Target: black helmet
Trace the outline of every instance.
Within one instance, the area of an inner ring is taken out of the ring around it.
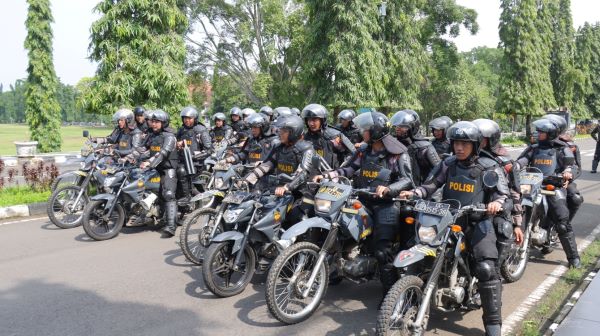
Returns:
[[[338,115],[338,120],[347,120],[351,121],[356,117],[356,113],[353,110],[349,109],[344,109],[346,110],[342,110]]]
[[[477,119],[472,122],[478,127],[478,128],[482,136],[489,139],[489,147],[492,149],[496,148],[500,141],[501,134],[501,130],[499,126],[495,121],[489,119],[485,119]]]
[[[395,113],[390,120],[392,126],[397,127],[403,126],[409,128],[409,137],[413,137],[419,133],[420,125],[420,118],[418,114],[414,111],[409,109],[405,109]]]
[[[145,115],[146,110],[145,109],[143,106],[136,106],[133,111],[135,116],[144,115]]]
[[[168,128],[169,124],[170,118],[168,114],[164,111],[159,109],[155,110],[150,111],[149,115],[149,119],[152,120],[161,121],[162,123],[162,129]]]
[[[429,126],[429,127],[432,131],[435,129],[439,130],[443,130],[445,134],[449,126],[451,126],[453,122],[450,118],[446,116],[442,116],[434,119],[430,121]]]
[[[371,142],[380,140],[389,133],[389,129],[390,125],[389,120],[383,113],[377,112],[365,112],[356,117],[352,120],[356,127],[362,131],[369,131],[370,133]]]
[[[225,125],[226,121],[226,117],[224,113],[220,112],[213,115],[213,121],[222,120],[224,123]]]
[[[537,133],[542,132],[547,133],[548,137],[548,140],[554,140],[558,137],[559,133],[559,127],[553,122],[549,119],[544,118],[536,120],[532,123],[533,127]]]
[[[448,128],[447,132],[451,147],[452,151],[454,151],[453,146],[453,141],[465,141],[474,143],[473,149],[475,153],[479,153],[482,135],[477,125],[472,122],[466,121],[459,121]]]
[[[199,114],[195,107],[191,106],[187,106],[181,110],[180,115],[183,122],[183,118],[186,117],[193,118],[197,124],[198,120],[198,116]]]
[[[250,115],[246,121],[249,127],[256,127],[260,128],[262,133],[265,134],[269,129],[269,123],[264,115],[260,113],[257,113]]]
[[[555,114],[547,114],[542,117],[542,119],[547,119],[554,123],[557,127],[559,132],[559,135],[565,133],[568,127],[568,126],[567,122],[565,118],[559,115]]]
[[[245,108],[243,109],[242,110],[242,119],[245,120],[251,115],[256,113],[256,111],[254,109],[250,108]]]
[[[293,115],[293,113],[290,109],[289,107],[278,107],[274,109],[274,114],[273,114],[275,119],[282,117]]]
[[[134,127],[135,125],[135,120],[133,112],[130,109],[122,108],[118,110],[113,114],[112,121],[115,127],[118,127],[118,122],[121,118],[126,120],[126,126],[129,127]]]
[[[240,117],[241,119],[242,115],[242,111],[239,107],[235,106],[234,107],[230,109],[230,116],[236,115]]]
[[[282,129],[286,129],[290,132],[288,140],[293,143],[299,140],[302,135],[304,131],[304,121],[299,117],[295,115],[292,115],[279,118],[276,123],[276,127],[281,130]]]
[[[302,110],[301,115],[302,119],[306,120],[308,118],[318,118],[322,119],[321,126],[321,128],[325,128],[327,125],[328,110],[322,105],[318,104],[309,104]]]
[[[259,113],[263,114],[263,115],[267,116],[267,117],[270,122],[273,118],[274,112],[272,108],[268,106],[264,106],[260,108]]]
[[[298,108],[294,107],[293,107],[289,110],[291,110],[291,112],[298,116],[302,115],[301,114],[301,112]]]

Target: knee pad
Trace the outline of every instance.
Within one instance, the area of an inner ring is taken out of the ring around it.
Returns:
[[[179,179],[182,179],[186,177],[187,175],[187,173],[184,167],[183,166],[179,166],[176,172]]]
[[[568,199],[569,203],[570,203],[575,206],[580,206],[582,203],[583,205],[584,199],[583,197],[579,192],[569,195],[572,196]]]
[[[497,236],[497,240],[507,240],[512,238],[513,232],[513,227],[512,222],[501,217],[496,217],[494,220],[496,234]]]
[[[477,278],[481,282],[496,280],[497,276],[495,264],[492,260],[486,259],[487,260],[478,261],[475,268]]]
[[[175,192],[171,190],[163,190],[163,197],[166,202],[174,201],[176,199],[175,194]]]
[[[556,225],[556,231],[557,233],[563,235],[561,234],[566,234],[568,232],[568,228],[566,224],[562,223],[560,223]]]

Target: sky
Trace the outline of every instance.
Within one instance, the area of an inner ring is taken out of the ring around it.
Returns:
[[[91,23],[99,17],[91,11],[99,0],[51,0],[52,9],[54,17],[53,31],[54,35],[54,62],[56,73],[63,83],[74,85],[83,77],[93,76],[95,71],[95,65],[88,60],[89,30]],[[27,57],[23,44],[26,34],[24,23],[26,19],[27,7],[25,0],[0,0],[0,60],[0,81],[6,90],[15,80],[26,77]],[[499,6],[500,0],[456,0],[459,4],[476,10],[478,14],[479,31],[477,35],[473,36],[464,31],[454,40],[460,51],[467,51],[478,46],[496,47],[498,43],[498,27],[500,12]],[[574,25],[576,29],[585,22],[595,22],[600,21],[600,1],[594,0],[571,0]]]

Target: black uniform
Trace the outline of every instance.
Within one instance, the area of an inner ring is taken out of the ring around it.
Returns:
[[[140,149],[144,141],[142,132],[137,128],[129,128],[129,132],[125,132],[119,128],[115,128],[109,136],[105,138],[97,138],[96,141],[98,143],[107,143],[114,144],[115,146],[114,152],[120,156],[120,157],[124,157],[131,154],[135,149]]]
[[[598,164],[600,161],[600,142],[598,138],[598,135],[600,131],[600,124],[593,129],[591,133],[591,137],[596,141],[596,146],[594,155],[592,163],[592,172],[596,173]]]
[[[191,152],[194,160],[194,165],[200,168],[204,160],[211,152],[213,148],[209,132],[203,124],[198,124],[192,127],[188,127],[184,126],[180,127],[176,135],[177,141],[185,141]],[[187,200],[190,196],[192,192],[192,187],[191,183],[192,176],[189,175],[185,168],[185,157],[182,150],[179,154],[179,162],[177,170],[178,182],[182,195]],[[199,172],[201,169],[197,169]]]
[[[212,140],[214,144],[219,144],[223,142],[224,140],[226,141],[231,139],[233,135],[233,128],[226,124],[221,127],[213,127],[210,132],[210,137]]]
[[[260,178],[270,173],[275,175],[282,174],[292,175],[293,179],[285,185],[290,190],[295,197],[296,201],[292,211],[287,217],[286,223],[294,223],[299,221],[304,213],[309,213],[314,207],[302,204],[302,196],[312,196],[310,192],[306,187],[306,183],[309,179],[313,170],[312,161],[315,152],[310,142],[301,140],[290,146],[279,143],[273,149],[263,162],[252,171],[245,179],[255,185]]]
[[[150,132],[145,140],[142,152],[135,151],[130,155],[137,161],[149,161],[149,168],[154,168],[161,174],[161,195],[165,203],[166,209],[167,227],[171,228],[174,233],[176,226],[177,207],[176,200],[176,194],[177,182],[176,169],[178,165],[178,154],[176,150],[176,138],[174,134],[166,131],[161,130],[157,132]]]
[[[337,127],[350,141],[350,142],[354,144],[359,143],[363,141],[360,131],[355,125],[351,124],[346,128],[344,128],[340,123]]]
[[[374,191],[379,185],[387,186],[390,190],[388,196],[395,197],[402,191],[414,188],[412,181],[410,160],[405,146],[397,142],[395,155],[384,149],[379,152],[374,152],[371,145],[364,146],[347,166],[327,174],[331,178],[342,175],[353,179],[355,188],[369,188]],[[374,242],[374,251],[380,268],[381,278],[385,293],[397,281],[397,275],[390,263],[394,257],[393,245],[401,229],[398,224],[400,210],[390,199],[361,196],[361,201],[373,212],[375,224]],[[405,242],[408,237],[402,237]]]
[[[148,133],[149,129],[149,127],[147,121],[145,121],[141,123],[137,123],[137,121],[136,120],[137,127],[144,135]]]
[[[337,129],[327,126],[324,130],[320,130],[316,132],[312,132],[309,130],[305,131],[304,140],[311,142],[316,154],[321,155],[330,167],[334,169],[338,168],[345,158],[356,152],[356,150],[348,138]],[[339,139],[340,144],[336,143]]]
[[[545,176],[558,175],[566,172],[570,172],[575,176],[577,173],[577,167],[575,163],[575,157],[572,151],[569,147],[554,141],[552,142],[544,141],[530,146],[519,156],[518,161],[523,167],[528,165],[539,168]],[[575,238],[569,217],[569,211],[566,198],[566,191],[564,188],[556,189],[557,193],[555,196],[547,195],[548,206],[548,210],[551,221],[550,225],[556,225],[556,230],[568,260],[570,264],[579,259]]]
[[[554,141],[560,146],[563,143],[573,152],[575,161],[577,168],[576,172],[573,172],[573,181],[570,182],[567,187],[567,203],[569,210],[569,220],[572,220],[579,209],[579,208],[584,201],[584,199],[577,187],[575,180],[581,176],[582,169],[583,169],[581,161],[581,154],[578,145],[571,139],[563,135],[559,137],[560,138]]]
[[[501,168],[492,159],[480,157],[472,157],[464,161],[459,161],[454,155],[443,161],[440,167],[428,182],[415,190],[417,196],[425,198],[431,195],[443,185],[443,199],[456,199],[464,205],[477,204],[487,204],[494,201],[504,205],[509,193],[508,187]],[[501,294],[502,286],[496,266],[498,255],[496,244],[496,238],[492,218],[488,216],[463,218],[461,223],[467,239],[467,244],[476,263],[475,272],[479,281],[478,286],[483,308],[483,321],[485,326],[502,324],[501,307]],[[495,171],[499,178],[498,184],[492,188],[485,187],[483,183],[483,176],[485,171]]]
[[[403,139],[398,138],[407,148],[411,159],[412,167],[413,181],[418,185],[424,182],[430,174],[435,166],[439,164],[441,160],[432,144],[426,139],[414,137],[415,138],[407,137]]]
[[[446,137],[442,140],[435,138],[433,138],[431,142],[431,143],[435,149],[438,155],[441,159],[444,159],[450,156],[451,154],[450,142]]]

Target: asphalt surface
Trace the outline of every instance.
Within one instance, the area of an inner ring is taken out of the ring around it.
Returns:
[[[90,241],[81,228],[66,230],[56,228],[45,218],[30,218],[27,222],[0,221],[0,335],[245,335],[364,335],[373,334],[382,287],[375,281],[361,285],[348,282],[329,288],[324,301],[315,315],[305,322],[291,326],[284,326],[268,314],[264,297],[264,276],[256,276],[242,295],[225,299],[217,299],[204,287],[200,268],[191,265],[181,253],[176,239],[159,239],[160,233],[140,228],[126,228],[117,238],[103,242]],[[505,285],[503,295],[503,316],[508,316],[560,263],[565,264],[564,253],[559,249],[542,259],[534,253],[522,279],[518,283]],[[593,175],[586,171],[578,182],[586,201],[573,223],[578,239],[584,239],[600,222],[597,214],[600,207],[600,175]],[[427,333],[443,335],[482,335],[481,310],[469,312],[433,313]],[[584,167],[590,168],[594,143],[589,140],[580,140]]]

